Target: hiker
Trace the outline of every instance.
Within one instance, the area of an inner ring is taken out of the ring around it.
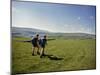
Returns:
[[[41,57],[45,55],[44,51],[45,49],[45,45],[47,45],[47,36],[46,35],[43,37],[44,38],[39,40],[40,42],[41,49],[40,58],[43,58]]]
[[[39,34],[37,34],[32,40],[32,46],[33,44],[32,51],[33,51],[32,54],[34,56],[35,49],[37,48],[37,54],[39,55],[40,54],[39,49],[40,49],[39,40]]]

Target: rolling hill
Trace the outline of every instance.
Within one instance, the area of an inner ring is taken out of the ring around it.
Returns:
[[[86,38],[89,39],[95,39],[96,36],[92,34],[82,33],[55,33],[44,30],[37,29],[33,28],[28,28],[16,27],[12,27],[12,36],[15,37],[31,37],[35,35],[37,33],[39,33],[41,37],[42,36],[45,34],[48,34],[49,37],[58,38],[56,37],[62,38],[66,38],[64,39],[69,38],[72,39],[70,38],[74,39],[78,38],[79,40],[79,38],[82,39]]]

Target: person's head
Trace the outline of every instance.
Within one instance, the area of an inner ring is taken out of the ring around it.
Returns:
[[[45,40],[47,37],[45,34],[44,36]]]
[[[36,38],[39,38],[39,34],[36,34]]]

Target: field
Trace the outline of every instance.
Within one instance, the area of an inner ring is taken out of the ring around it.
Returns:
[[[40,56],[39,55],[33,56],[32,55],[32,47],[31,43],[27,42],[23,42],[17,41],[15,40],[31,40],[28,38],[20,38],[16,37],[18,38],[13,38],[12,41],[12,72],[13,74],[18,73],[29,73],[44,72],[61,71],[67,71],[78,70],[82,70],[95,69],[96,67],[96,48],[95,43],[96,45],[95,41],[96,43],[95,39],[59,39],[48,41],[48,44],[46,48],[45,53],[51,55],[55,56],[59,58],[63,58],[60,60],[53,60],[47,57],[40,58]]]

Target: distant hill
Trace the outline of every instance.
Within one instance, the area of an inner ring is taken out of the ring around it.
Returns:
[[[25,37],[31,37],[35,35],[37,33],[39,33],[41,37],[42,36],[45,34],[48,34],[49,37],[54,38],[65,38],[66,40],[66,38],[70,39],[68,38],[73,39],[85,39],[83,38],[91,39],[95,39],[95,35],[91,34],[83,33],[54,33],[44,30],[37,29],[33,28],[26,28],[16,27],[12,27],[12,36],[15,37],[20,37],[18,36]]]
[[[44,30],[37,29],[33,28],[28,28],[16,27],[12,27],[12,36],[18,36],[31,37],[35,35],[37,33],[38,33],[42,35],[43,34],[50,33],[48,31]]]
[[[49,33],[49,35],[47,36],[51,37],[55,37],[56,39],[56,37],[68,39],[95,39],[96,36],[92,34],[82,33],[53,33],[55,34]]]

